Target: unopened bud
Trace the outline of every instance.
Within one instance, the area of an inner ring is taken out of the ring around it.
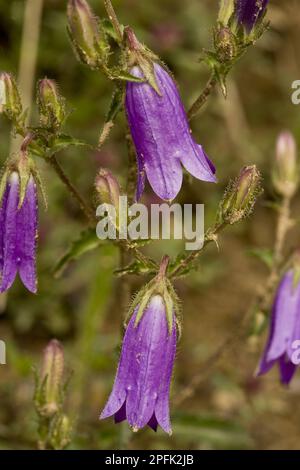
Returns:
[[[234,12],[235,6],[235,1],[233,0],[221,0],[220,3],[219,13],[218,18],[218,22],[222,24],[223,26],[227,26],[228,23],[230,19]]]
[[[236,44],[234,36],[230,29],[226,27],[222,27],[216,31],[214,36],[215,46],[219,61],[222,63],[228,62],[234,59],[236,55]]]
[[[64,367],[64,355],[63,348],[60,342],[56,340],[51,340],[44,351],[41,374],[41,386],[44,387],[42,394],[42,405],[44,414],[51,415],[55,413],[58,410],[61,399],[62,386]]]
[[[102,63],[106,63],[108,58],[109,47],[102,30],[88,3],[84,0],[69,0],[67,10],[69,29],[69,33],[76,52],[80,60],[91,67],[96,68]]]
[[[297,149],[295,140],[293,136],[290,132],[286,131],[280,134],[277,140],[276,151],[276,157],[272,177],[274,187],[279,194],[284,197],[292,197],[297,190],[299,181],[298,175],[297,154]]]
[[[41,125],[50,128],[58,128],[62,125],[64,121],[66,116],[65,107],[65,101],[63,97],[59,94],[57,87],[54,81],[46,78],[39,81],[38,86],[38,102],[40,118]]]
[[[261,176],[255,165],[243,167],[238,177],[234,181],[230,183],[226,191],[219,210],[219,215],[224,222],[233,224],[250,214],[255,204],[257,197],[262,193],[261,180]]]
[[[18,88],[16,82],[15,78],[9,73],[3,72],[0,76],[0,112],[6,113],[9,119],[15,119],[21,116],[22,110],[22,105],[20,96]]]
[[[101,203],[112,204],[117,210],[119,206],[120,187],[118,182],[116,178],[110,171],[105,169],[101,169],[98,174],[96,178],[95,183],[96,190],[99,196]]]

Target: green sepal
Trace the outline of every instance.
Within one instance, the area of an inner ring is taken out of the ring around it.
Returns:
[[[9,174],[9,172],[7,168],[6,168],[3,173],[1,177],[0,186],[0,207],[2,203],[2,200],[6,187]]]

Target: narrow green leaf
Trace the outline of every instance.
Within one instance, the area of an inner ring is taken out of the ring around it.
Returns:
[[[90,251],[95,249],[103,243],[102,241],[98,239],[96,234],[95,229],[88,229],[80,234],[80,236],[77,240],[73,241],[70,247],[62,258],[59,260],[54,269],[54,276],[57,277],[61,276],[65,269],[66,269],[70,262],[77,259],[84,254]]]

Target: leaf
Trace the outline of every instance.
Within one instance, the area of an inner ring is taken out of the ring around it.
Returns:
[[[73,241],[70,247],[63,257],[59,260],[54,269],[54,277],[60,277],[67,267],[71,261],[78,259],[79,257],[88,252],[95,249],[104,243],[98,239],[94,227],[81,233],[80,236],[77,240]]]
[[[74,138],[71,136],[62,134],[55,138],[55,139],[52,144],[50,149],[48,151],[48,157],[54,154],[71,146],[76,146],[74,147],[83,146],[89,146],[90,148],[90,145],[84,141]]]
[[[254,256],[259,259],[270,269],[271,269],[273,265],[274,255],[273,251],[270,249],[266,248],[258,249],[255,248],[250,250],[249,251],[248,253],[252,256]]]
[[[106,117],[106,122],[114,121],[114,120],[121,109],[123,104],[124,89],[120,86],[118,86],[114,91],[111,101],[110,106],[108,113]]]
[[[120,110],[122,109],[124,92],[123,86],[117,86],[114,91],[112,97],[110,105],[109,110],[106,117],[105,123],[101,131],[98,142],[98,148],[100,149],[103,144],[109,136],[110,132],[114,125],[114,122]]]
[[[118,268],[113,272],[119,276],[123,276],[129,274],[148,274],[153,273],[154,275],[156,271],[151,269],[143,263],[137,260],[136,260],[131,263],[123,268]]]
[[[107,34],[110,37],[116,42],[119,43],[119,39],[110,20],[105,18],[101,20],[101,25],[102,29],[106,35]],[[121,25],[120,24],[121,30],[123,33],[124,27],[125,26]]]

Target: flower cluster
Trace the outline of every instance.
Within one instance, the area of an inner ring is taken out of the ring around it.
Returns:
[[[119,110],[124,106],[137,160],[136,200],[142,197],[147,180],[158,197],[168,202],[176,198],[181,189],[184,169],[194,177],[205,182],[216,183],[216,169],[204,150],[193,138],[189,123],[190,113],[186,113],[177,85],[167,67],[145,46],[140,43],[131,28],[120,26],[109,1],[109,17],[112,28],[97,20],[86,0],[69,0],[67,10],[69,35],[79,60],[93,69],[103,71],[117,86],[100,141],[108,133]],[[81,208],[86,209],[85,202],[67,178],[54,157],[55,152],[76,140],[60,132],[67,117],[65,102],[54,81],[46,78],[38,82],[38,95],[39,127],[27,127],[21,99],[15,79],[9,74],[3,72],[0,76],[0,111],[11,121],[14,131],[24,137],[19,153],[7,161],[0,185],[0,293],[9,290],[18,272],[25,287],[35,294],[37,290],[36,253],[38,218],[37,184],[40,179],[31,159],[31,153],[35,153],[52,164],[63,181],[77,199]],[[168,273],[169,258],[164,256],[157,274],[136,296],[129,314],[119,363],[112,392],[100,418],[114,417],[117,423],[126,419],[134,432],[148,425],[154,430],[159,426],[171,435],[169,408],[170,387],[180,327],[178,300]],[[268,0],[222,0],[219,17],[214,39],[216,52],[207,53],[207,59],[214,73],[209,86],[219,82],[225,89],[225,80],[232,63],[250,43],[249,38],[254,31],[252,42],[264,17]],[[275,361],[279,361],[283,383],[288,383],[296,369],[291,362],[291,343],[296,337],[299,329],[298,312],[300,285],[293,272],[289,270],[281,283],[274,306],[271,333],[267,348],[258,373],[265,373]],[[64,448],[70,440],[71,425],[67,416],[62,411],[64,358],[62,346],[54,339],[45,350],[42,371],[37,381],[35,401],[37,413],[42,423],[51,430],[50,439],[53,448]],[[217,226],[235,223],[250,213],[260,190],[260,175],[255,165],[244,168],[228,188],[219,208]],[[287,183],[290,196],[296,189],[294,148],[286,134],[278,151],[278,170],[275,175],[278,192],[287,196]],[[119,197],[121,189],[115,177],[107,170],[100,170],[96,178],[95,188],[102,203],[112,203],[117,213],[116,229],[119,227]],[[119,64],[111,65],[110,56],[114,53],[107,36],[118,46]],[[88,217],[94,222],[93,209],[87,208]],[[144,256],[140,254],[136,261],[144,262]],[[205,90],[202,99],[208,96],[209,91]],[[158,265],[152,260],[151,268]],[[216,236],[217,228],[210,238]]]

